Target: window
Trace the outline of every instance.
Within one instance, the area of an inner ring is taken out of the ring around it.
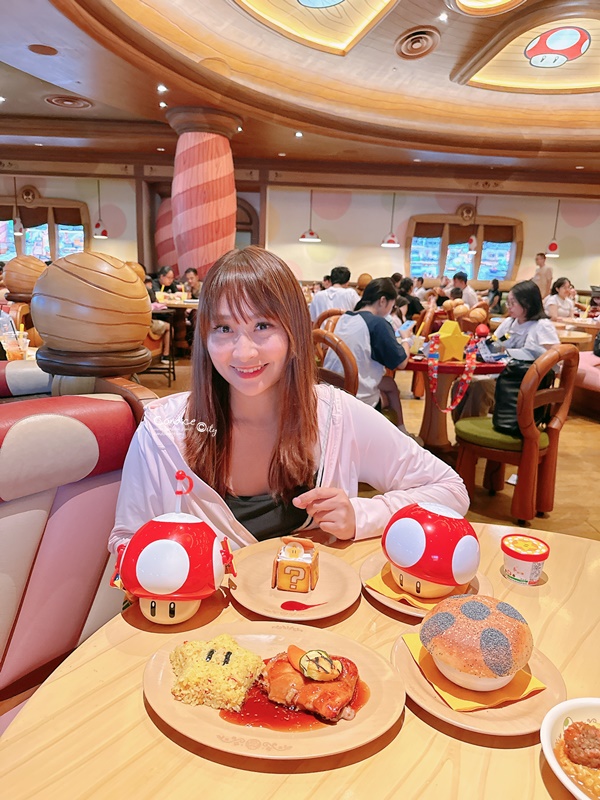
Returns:
[[[410,261],[412,277],[436,277],[438,272],[441,244],[441,236],[437,237],[421,237],[413,236],[411,244]]]
[[[6,262],[21,254],[33,256],[43,261],[47,261],[85,250],[90,228],[87,204],[79,201],[42,197],[36,187],[30,185],[17,188],[16,209],[14,193],[11,197],[0,197],[0,261]],[[14,237],[13,220],[16,215],[20,217],[24,228],[24,236]]]
[[[15,238],[13,232],[13,220],[7,221],[0,221],[0,260],[6,262],[17,256],[17,253],[15,243]]]
[[[59,224],[57,227],[57,241],[56,245],[57,253],[57,257],[63,257],[73,253],[83,252],[84,248],[84,230],[83,225],[69,225]]]
[[[24,241],[24,254],[34,256],[42,261],[51,260],[48,230],[48,223],[45,224],[30,228],[25,228]]]
[[[406,273],[414,277],[435,278],[442,275],[452,278],[457,271],[465,272],[469,279],[488,281],[494,278],[501,280],[511,280],[517,272],[522,250],[522,223],[515,219],[500,217],[477,216],[476,223],[471,220],[467,223],[457,215],[423,215],[409,219],[405,252]],[[477,240],[477,252],[469,253],[468,240],[474,234]]]

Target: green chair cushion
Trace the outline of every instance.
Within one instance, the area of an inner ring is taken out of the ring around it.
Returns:
[[[493,428],[492,419],[488,417],[473,417],[459,420],[455,426],[456,436],[464,441],[484,447],[514,452],[522,451],[523,441],[521,437],[504,434],[497,431]],[[549,438],[547,433],[541,432],[539,446],[541,450],[547,448],[549,444]]]

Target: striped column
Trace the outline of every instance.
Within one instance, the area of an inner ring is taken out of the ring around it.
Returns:
[[[175,108],[167,112],[168,121],[179,135],[176,153],[171,202],[173,235],[179,268],[182,274],[188,267],[195,267],[202,279],[218,258],[235,246],[236,213],[237,207],[232,156],[229,140],[242,122],[239,118],[214,109],[196,108]]]
[[[158,267],[169,266],[173,267],[175,274],[178,275],[177,254],[173,237],[172,220],[172,205],[171,198],[167,198],[162,200],[157,213],[155,233],[155,243]]]

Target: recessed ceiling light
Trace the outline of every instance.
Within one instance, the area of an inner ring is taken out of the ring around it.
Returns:
[[[278,153],[278,156],[281,157],[285,157],[286,155],[286,153],[285,152],[282,152]]]
[[[242,126],[238,126],[237,129],[237,131],[238,133],[243,131],[243,130]]]
[[[303,137],[303,133],[300,131],[296,131],[295,133],[295,137],[297,138],[301,138]]]
[[[84,98],[72,95],[70,96],[62,96],[50,96],[45,98],[45,102],[46,102],[52,105],[71,110],[89,109],[93,106],[92,102]]]
[[[47,56],[53,56],[58,54],[58,50],[55,48],[47,45],[39,44],[33,44],[28,46],[28,49],[32,52],[36,54]]]
[[[1,96],[0,97],[0,103],[2,103],[6,101],[6,98]]]
[[[38,147],[42,147],[43,145],[43,143],[39,143],[37,142],[33,144]]]
[[[580,170],[584,169],[584,166],[579,165],[581,166],[576,166],[575,169]]]
[[[157,87],[157,92],[162,93],[167,92],[168,90],[168,88],[163,84],[159,84]]]
[[[422,160],[419,158],[415,158],[412,160],[416,163],[420,163]]]
[[[440,14],[438,18],[440,21],[445,22],[448,20],[448,14],[445,12],[444,12]]]
[[[161,101],[159,104],[159,107],[162,108],[166,108],[168,105],[165,101]]]
[[[156,148],[158,152],[165,152],[165,148],[163,147],[158,147]]]

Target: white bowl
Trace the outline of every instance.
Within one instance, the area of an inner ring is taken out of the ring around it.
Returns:
[[[563,732],[565,719],[569,718],[574,722],[600,721],[600,698],[587,697],[574,699],[565,701],[553,707],[545,716],[541,726],[540,736],[543,753],[549,765],[554,773],[571,794],[579,800],[589,800],[589,796],[584,793],[571,779],[564,771],[560,765],[554,753],[554,747]]]

